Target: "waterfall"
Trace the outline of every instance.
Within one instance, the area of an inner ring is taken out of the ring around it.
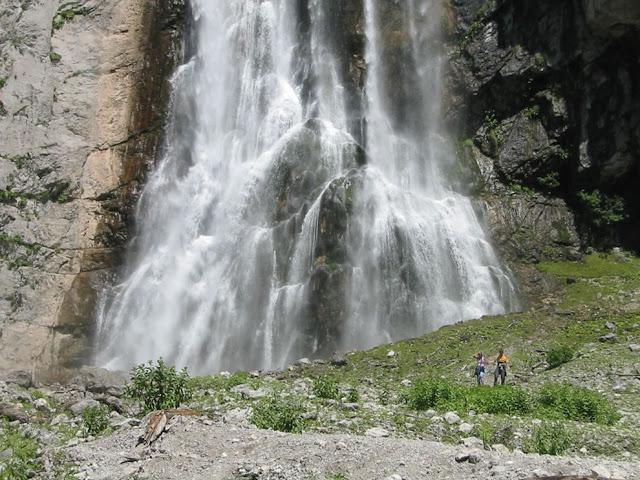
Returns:
[[[110,368],[125,368],[158,357],[200,373],[221,370],[281,367],[301,356],[317,356],[419,335],[445,324],[518,308],[514,285],[509,272],[496,256],[471,199],[453,189],[446,173],[457,162],[442,127],[441,112],[443,53],[438,37],[442,14],[439,0],[365,1],[361,13],[366,41],[362,50],[367,80],[357,85],[358,58],[351,50],[352,37],[344,33],[346,13],[360,3],[322,0],[192,0],[194,51],[173,76],[172,111],[163,152],[144,189],[136,212],[137,228],[126,267],[118,282],[104,290],[98,314],[97,362]],[[394,42],[401,42],[402,56],[393,55]]]

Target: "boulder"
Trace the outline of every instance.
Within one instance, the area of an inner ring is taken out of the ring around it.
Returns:
[[[458,414],[454,412],[448,412],[443,415],[445,421],[450,425],[456,424],[460,422],[460,418]]]
[[[389,437],[390,433],[386,430],[384,428],[378,427],[374,427],[367,430],[366,429],[365,435],[371,437],[381,438],[384,437]]]
[[[101,405],[100,403],[92,398],[86,398],[72,405],[70,409],[73,413],[73,414],[77,416],[81,414],[85,409],[93,407],[97,407]]]
[[[18,406],[9,404],[0,404],[0,418],[4,417],[10,421],[17,421],[21,423],[28,422],[28,416],[24,410]]]
[[[250,385],[242,384],[236,386],[231,389],[231,392],[238,394],[247,399],[255,399],[262,398],[267,396],[267,392],[261,389],[254,389],[249,386]]]
[[[81,387],[93,393],[105,394],[117,397],[122,396],[124,387],[128,378],[127,373],[112,371],[96,367],[82,367],[79,372],[69,383]]]

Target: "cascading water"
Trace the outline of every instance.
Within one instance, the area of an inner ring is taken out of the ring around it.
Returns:
[[[443,324],[517,308],[514,284],[492,250],[470,200],[447,185],[445,171],[455,160],[440,129],[440,109],[442,57],[437,40],[441,14],[438,0],[409,0],[397,3],[368,0],[362,6],[367,41],[365,59],[367,73],[365,89],[354,87],[353,57],[337,29],[346,7],[332,0],[191,0],[197,48],[191,60],[178,70],[173,79],[172,120],[168,130],[165,153],[150,178],[137,208],[138,230],[123,282],[105,291],[99,317],[98,362],[112,368],[123,368],[158,357],[200,373],[218,370],[280,367],[301,356],[325,355],[334,350],[360,348],[420,334]],[[405,34],[404,56],[391,66],[386,9],[396,8],[393,28]],[[403,94],[411,93],[411,102],[397,101]]]

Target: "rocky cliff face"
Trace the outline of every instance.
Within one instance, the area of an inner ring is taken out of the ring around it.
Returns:
[[[639,203],[634,191],[640,177],[640,64],[637,53],[640,46],[640,4],[629,0],[591,0],[519,2],[512,0],[451,0],[449,7],[457,21],[450,28],[450,124],[459,131],[462,149],[472,162],[480,165],[485,181],[490,217],[498,231],[497,240],[522,238],[520,253],[507,244],[507,250],[517,258],[534,259],[571,253],[576,241],[570,216],[561,202],[566,202],[576,214],[583,244],[607,245],[620,244],[637,249],[639,237],[637,222]],[[530,243],[537,237],[551,241]]]
[[[168,78],[179,51],[182,1],[104,0],[4,0],[0,9],[0,250],[0,373],[21,368],[36,374],[56,376],[88,359],[94,307],[99,289],[110,269],[119,263],[127,234],[129,213],[145,171],[156,150],[168,92]]]

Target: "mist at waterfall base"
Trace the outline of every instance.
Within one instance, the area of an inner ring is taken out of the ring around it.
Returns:
[[[441,130],[442,45],[438,42],[442,11],[438,0],[407,0],[394,6],[406,39],[399,73],[382,19],[390,2],[365,0],[364,11],[366,42],[360,86],[354,75],[354,59],[336,29],[345,14],[342,2],[315,0],[296,2],[285,0],[191,0],[193,56],[173,75],[172,117],[166,133],[166,146],[142,193],[137,212],[137,230],[121,282],[105,290],[98,314],[97,363],[110,368],[126,368],[159,357],[198,374],[226,370],[279,368],[300,357],[318,357],[416,336],[443,325],[518,308],[515,287],[508,272],[495,255],[470,198],[454,190],[450,174],[457,160]]]

